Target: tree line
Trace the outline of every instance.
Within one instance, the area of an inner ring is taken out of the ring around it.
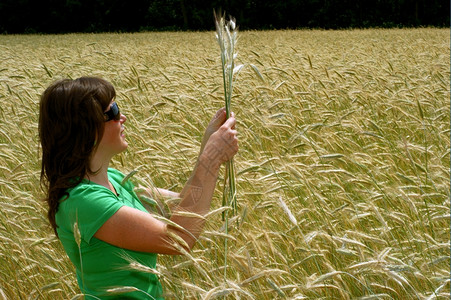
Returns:
[[[57,33],[80,32],[128,32],[162,30],[214,30],[213,10],[221,10],[235,17],[241,30],[318,28],[333,29],[383,27],[416,27],[425,26],[446,27],[450,26],[450,1],[441,0],[277,0],[140,0],[0,0],[0,33]]]

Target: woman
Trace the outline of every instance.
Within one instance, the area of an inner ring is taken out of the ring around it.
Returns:
[[[109,299],[114,291],[123,290],[135,291],[120,295],[121,299],[163,299],[162,287],[155,273],[134,270],[129,263],[135,262],[155,269],[157,254],[180,254],[191,249],[199,236],[204,222],[202,215],[208,213],[220,166],[234,156],[238,150],[237,132],[234,128],[236,120],[233,116],[226,120],[224,109],[219,110],[209,124],[204,135],[198,160],[190,178],[180,194],[160,189],[157,193],[180,198],[180,202],[173,211],[169,225],[155,218],[147,212],[135,193],[133,184],[128,181],[122,184],[124,175],[108,166],[113,156],[127,149],[124,124],[126,120],[115,101],[115,90],[109,82],[96,77],[84,77],[74,80],[64,79],[54,83],[45,90],[40,101],[39,133],[42,149],[41,183],[45,186],[49,221],[76,269],[78,284],[88,299]],[[147,189],[144,194],[156,194],[153,190]],[[200,216],[193,219],[192,214]],[[176,212],[190,212],[186,214]]]

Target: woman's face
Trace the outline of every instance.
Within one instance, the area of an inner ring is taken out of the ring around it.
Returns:
[[[110,155],[111,157],[127,149],[128,145],[127,141],[126,141],[124,132],[125,128],[123,124],[126,122],[126,117],[117,110],[117,114],[118,120],[112,119],[105,122],[104,132],[101,141],[100,141],[98,150],[105,151],[105,154]],[[114,107],[114,99],[105,111],[106,112],[110,111],[110,115],[112,115],[111,111],[115,111],[116,107],[112,108],[112,104]]]

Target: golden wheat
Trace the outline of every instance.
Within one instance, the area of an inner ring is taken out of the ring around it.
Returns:
[[[236,155],[238,215],[230,220],[228,232],[221,220],[221,186],[216,189],[212,213],[208,215],[206,229],[194,250],[182,257],[160,256],[157,271],[169,299],[279,299],[450,299],[450,206],[449,29],[241,32],[238,63],[256,66],[241,70],[240,79],[234,86],[233,100],[240,140],[240,152]],[[90,75],[102,76],[115,85],[122,110],[127,117],[126,128],[129,150],[115,158],[114,166],[125,172],[139,170],[132,178],[141,183],[180,191],[195,162],[204,128],[213,113],[223,105],[220,64],[213,32],[193,33],[158,33],[43,36],[0,36],[0,299],[81,299],[73,268],[47,223],[39,182],[40,167],[37,134],[38,100],[45,87],[57,78]],[[229,240],[227,277],[224,281],[224,238]],[[132,261],[126,267],[146,269]],[[111,292],[125,291],[131,287],[118,287]]]

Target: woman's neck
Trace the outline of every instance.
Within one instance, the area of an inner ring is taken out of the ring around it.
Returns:
[[[90,169],[94,172],[96,173],[92,174],[87,174],[85,178],[93,182],[111,189],[110,183],[109,182],[108,175],[109,159],[101,159],[97,153],[95,153],[90,162]]]
[[[85,178],[91,181],[104,186],[109,186],[109,183],[108,174],[106,170],[105,172],[103,168],[99,170],[97,169],[91,169],[94,171],[98,171],[94,174],[87,174]]]

